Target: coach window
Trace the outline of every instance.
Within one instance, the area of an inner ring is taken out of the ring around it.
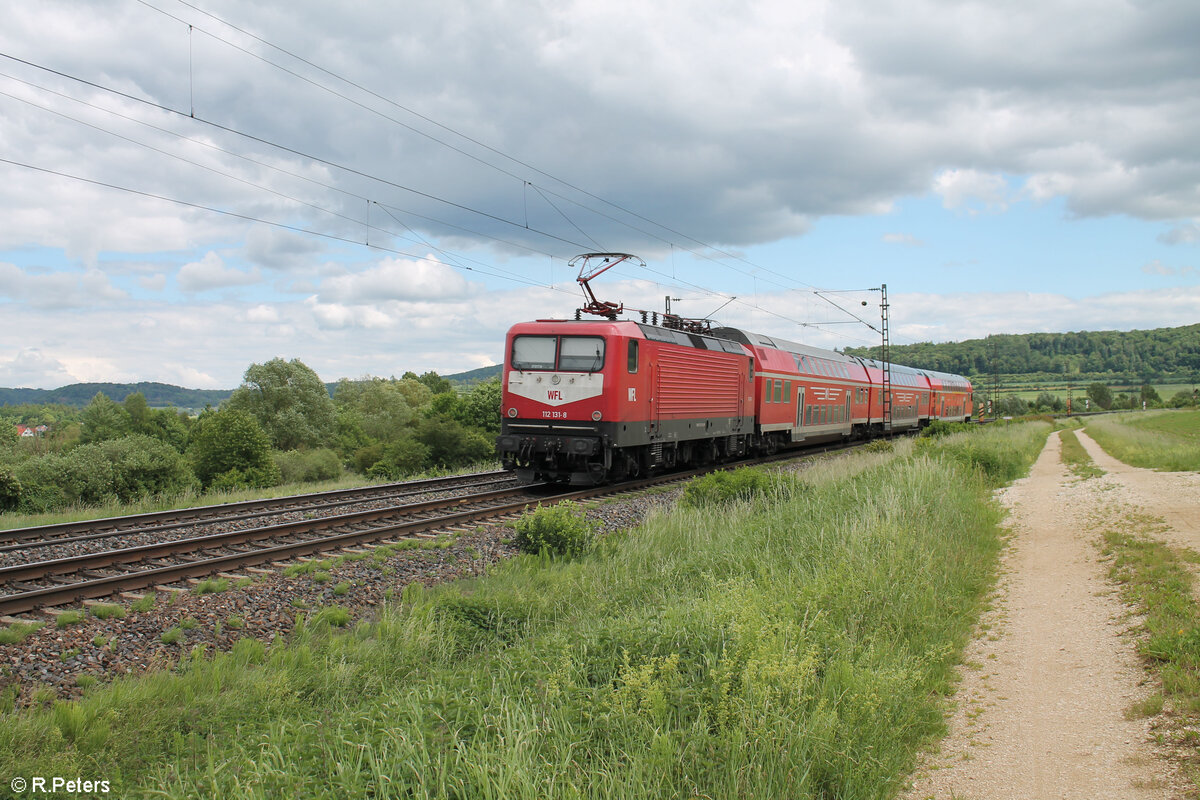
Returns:
[[[784,402],[790,404],[791,398],[791,381],[785,381],[783,391],[783,398]]]
[[[629,374],[636,374],[638,370],[639,346],[638,340],[632,339],[628,341],[627,370]]]
[[[774,402],[779,403],[783,401],[782,392],[782,380],[778,379],[774,381]]]

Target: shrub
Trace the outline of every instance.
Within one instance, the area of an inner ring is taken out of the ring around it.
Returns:
[[[302,451],[274,452],[273,457],[283,483],[302,483],[334,479],[342,475],[342,463],[336,452],[326,447],[313,450]]]
[[[768,493],[779,485],[779,478],[760,470],[749,468],[740,468],[735,470],[714,472],[691,481],[685,488],[680,502],[684,507],[699,508],[729,504],[735,502],[750,500],[757,496]]]
[[[196,479],[184,457],[170,445],[147,435],[136,434],[122,438],[105,441],[96,445],[80,447],[71,453],[78,453],[88,447],[96,447],[101,455],[112,465],[112,494],[122,501],[127,502],[148,496],[178,494],[195,487]]]
[[[514,542],[523,553],[537,554],[544,550],[555,555],[573,556],[582,554],[592,547],[596,535],[594,525],[579,515],[576,504],[568,501],[551,507],[538,507],[533,513],[525,515],[514,524],[516,531]]]
[[[429,449],[429,460],[432,465],[443,467],[453,467],[465,465],[494,456],[495,448],[493,440],[484,434],[466,428],[453,420],[434,418],[421,421],[414,438]]]
[[[939,437],[961,432],[972,430],[972,426],[968,423],[956,422],[950,422],[943,420],[932,420],[930,424],[921,430],[920,436],[925,437]]]
[[[277,485],[279,481],[279,470],[271,456],[269,439],[256,420],[247,412],[235,410],[224,410],[203,413],[194,426],[189,450],[197,476],[206,488],[228,489],[248,487],[256,488]]]
[[[410,438],[401,438],[383,448],[381,457],[366,471],[372,477],[391,479],[398,479],[424,469],[430,462],[430,449],[425,445]]]
[[[0,511],[16,509],[20,499],[22,488],[20,482],[11,468],[0,464]]]

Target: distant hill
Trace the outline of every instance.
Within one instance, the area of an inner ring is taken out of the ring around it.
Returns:
[[[927,343],[891,346],[891,360],[899,364],[975,377],[997,374],[1003,376],[1025,376],[1037,380],[1097,381],[1107,383],[1134,383],[1154,381],[1192,381],[1200,377],[1200,324],[1182,327],[1145,330],[994,335],[986,338],[939,344]],[[879,358],[879,347],[845,349],[847,354]]]
[[[502,365],[498,364],[464,372],[442,376],[453,383],[464,384],[472,384],[488,380],[501,374],[502,370]]]
[[[0,405],[39,404],[59,404],[82,408],[86,406],[97,393],[103,393],[115,402],[122,402],[129,394],[142,393],[150,407],[202,408],[207,405],[217,406],[231,395],[232,390],[209,390],[191,389],[155,382],[141,382],[130,384],[106,383],[87,383],[73,384],[56,389],[0,388]]]

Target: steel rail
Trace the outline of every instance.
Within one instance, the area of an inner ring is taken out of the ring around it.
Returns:
[[[500,469],[495,471],[387,484],[378,484],[315,493],[227,503],[70,522],[0,530],[0,542],[21,542],[33,539],[60,538],[76,533],[116,530],[120,532],[133,532],[140,524],[170,523],[191,524],[208,517],[275,508],[281,511],[302,510],[308,504],[376,494],[385,496],[392,491],[434,489],[478,478],[480,482],[501,479],[511,474]],[[119,530],[119,526],[130,526],[125,530]]]
[[[203,550],[219,549],[275,538],[288,537],[324,529],[336,529],[401,516],[409,516],[453,506],[489,502],[529,493],[531,486],[490,491],[477,494],[388,507],[339,515],[203,535],[189,538],[30,563],[19,564],[0,568],[0,584],[42,579],[52,575],[62,575],[167,557]]]
[[[28,551],[33,548],[78,543],[122,536],[145,535],[201,525],[214,525],[232,522],[246,521],[262,517],[288,513],[320,511],[360,503],[390,501],[402,498],[455,487],[454,483],[447,483],[440,486],[382,493],[318,502],[252,510],[245,513],[186,519],[144,527],[109,529],[72,536],[62,536],[36,541],[26,541],[10,544],[0,545],[0,552]],[[475,487],[494,483],[513,482],[516,478],[506,473],[502,477],[465,484],[465,487]],[[319,495],[297,497],[321,497]]]

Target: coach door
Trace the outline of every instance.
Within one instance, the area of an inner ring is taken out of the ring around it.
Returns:
[[[802,427],[803,425],[805,409],[805,387],[801,385],[797,388],[796,405],[796,416],[795,425],[792,431],[792,441],[799,441],[805,438],[805,434]]]

